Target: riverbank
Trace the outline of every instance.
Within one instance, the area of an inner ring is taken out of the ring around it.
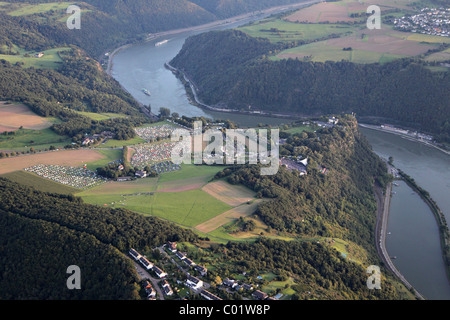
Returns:
[[[294,4],[290,4],[273,7],[232,17],[225,19],[219,20],[204,24],[185,28],[177,29],[170,30],[161,32],[149,34],[145,41],[142,42],[147,42],[153,40],[166,36],[174,35],[182,33],[189,32],[200,31],[209,29],[220,26],[224,26],[229,25],[243,21],[253,17],[261,17],[265,15],[268,15],[296,9],[314,4],[322,1],[320,0],[310,0],[312,1],[301,2]],[[115,49],[108,57],[106,72],[111,75],[113,63],[112,61],[115,55],[121,51],[131,46],[140,43],[138,42],[134,43],[127,44]]]
[[[403,134],[403,133],[391,130],[384,129],[379,126],[360,123],[359,122],[359,126],[369,129],[388,133],[393,134],[400,136],[405,139],[415,142],[421,143],[428,146],[432,147],[448,155],[450,155],[450,151],[444,149],[435,144],[436,143],[426,141],[426,140],[415,138],[409,135]]]
[[[209,111],[232,114],[238,114],[250,116],[256,116],[276,118],[284,119],[288,119],[291,121],[306,119],[312,116],[303,115],[292,113],[271,113],[263,111],[245,111],[234,109],[230,109],[214,107],[201,102],[198,96],[198,90],[193,82],[185,73],[178,69],[172,66],[168,63],[165,63],[165,67],[169,70],[179,79],[186,89],[186,93],[190,103],[193,105],[203,109]]]
[[[450,233],[447,222],[443,213],[436,203],[431,197],[429,193],[425,190],[418,186],[414,179],[402,171],[398,169],[398,173],[411,189],[413,189],[422,199],[428,206],[433,213],[439,228],[440,241],[442,253],[442,255],[446,269],[447,280],[448,280],[450,284],[450,245],[449,247],[450,239]]]
[[[392,189],[392,182],[387,185],[383,195],[383,190],[377,185],[374,186],[374,192],[377,202],[377,215],[375,231],[376,244],[376,248],[379,256],[386,268],[398,278],[407,288],[413,292],[418,299],[425,300],[425,298],[412,286],[395,266],[392,261],[386,249],[386,233],[388,225],[388,220],[390,209],[390,204]],[[394,168],[388,166],[389,173],[393,173]]]

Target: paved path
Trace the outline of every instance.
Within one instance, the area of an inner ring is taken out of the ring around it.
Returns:
[[[147,279],[151,281],[152,285],[152,287],[156,290],[158,299],[160,300],[164,300],[164,295],[159,285],[160,279],[155,278],[150,275],[147,270],[146,270],[140,265],[137,262],[133,261],[134,264],[138,274],[141,280],[143,279]]]
[[[418,298],[424,300],[425,298],[418,292],[412,286],[394,265],[387,251],[385,243],[386,243],[386,232],[387,230],[389,213],[392,188],[392,183],[389,183],[386,189],[385,197],[383,197],[381,188],[375,186],[375,193],[377,201],[378,210],[377,210],[376,233],[376,246],[378,254],[384,263],[386,267],[390,271],[401,280],[408,289],[413,289],[415,293]],[[388,171],[396,177],[396,169],[389,165],[388,166]]]

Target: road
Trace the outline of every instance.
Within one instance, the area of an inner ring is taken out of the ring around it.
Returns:
[[[140,278],[140,280],[147,279],[152,283],[152,287],[156,290],[158,299],[160,300],[164,300],[164,295],[158,283],[162,280],[153,277],[140,265],[137,262],[133,261],[134,264],[137,272]]]
[[[413,289],[417,297],[422,300],[426,299],[418,292],[412,286],[394,265],[387,251],[386,246],[386,234],[388,225],[388,221],[390,206],[391,195],[392,191],[392,183],[388,183],[384,197],[383,196],[381,188],[375,186],[375,193],[377,201],[377,205],[378,209],[377,211],[376,232],[376,246],[379,257],[380,257],[388,270],[389,270],[402,281],[405,286],[409,289]],[[388,164],[388,171],[395,176],[397,176],[396,169]]]

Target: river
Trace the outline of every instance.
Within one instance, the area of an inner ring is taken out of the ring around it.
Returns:
[[[237,27],[268,16],[268,14],[261,14],[238,21],[201,30],[178,33],[151,40],[147,42],[128,47],[120,51],[114,56],[111,74],[131,95],[144,105],[151,105],[152,112],[157,114],[162,106],[168,108],[173,112],[190,117],[197,117],[202,116],[215,119],[230,120],[237,123],[243,127],[253,127],[261,123],[271,125],[279,125],[290,121],[285,118],[276,118],[253,115],[213,112],[190,104],[183,84],[168,70],[164,67],[165,63],[173,59],[181,49],[187,37],[204,32],[215,30],[222,30]],[[145,88],[150,91],[151,96],[147,96],[141,91]],[[159,46],[154,45],[163,40],[170,40],[166,43]],[[270,13],[272,14],[286,10],[281,9]]]
[[[228,119],[244,126],[255,126],[260,123],[274,125],[278,125],[289,122],[286,119],[237,114],[211,112],[190,104],[183,85],[164,65],[177,55],[187,37],[203,32],[236,27],[257,19],[255,16],[238,22],[206,29],[175,34],[132,46],[118,52],[114,57],[111,73],[114,78],[140,102],[146,105],[150,104],[154,113],[158,113],[160,107],[165,107],[181,115],[192,116],[203,116],[216,119]],[[387,237],[386,246],[390,255],[398,257],[392,261],[400,271],[415,288],[428,299],[450,299],[450,286],[446,276],[440,249],[438,229],[434,216],[422,200],[402,182],[399,187],[394,187],[395,194],[392,199],[388,231],[392,232]],[[375,152],[384,158],[394,156],[394,164],[415,179],[420,186],[429,191],[432,197],[444,212],[446,219],[450,222],[450,156],[430,147],[388,133],[367,129],[361,129],[372,145]],[[155,43],[166,39],[170,41],[160,46],[155,46]],[[151,96],[147,96],[141,91],[145,88],[151,92]]]
[[[432,212],[422,199],[404,182],[400,182],[398,186],[394,186],[388,223],[388,234],[386,240],[386,247],[390,256],[397,256],[392,261],[397,268],[416,289],[428,299],[439,300],[450,300],[450,285],[445,272],[445,268],[440,243],[438,225]],[[447,220],[450,219],[450,156],[434,148],[414,141],[408,140],[397,135],[364,128],[360,129],[368,139],[376,153],[383,158],[388,159],[391,155],[394,159],[394,165],[415,179],[419,186],[427,190],[443,212]]]

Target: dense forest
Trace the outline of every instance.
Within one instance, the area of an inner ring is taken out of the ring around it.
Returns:
[[[290,59],[271,61],[267,56],[279,49],[264,39],[254,39],[237,30],[223,31],[206,33],[189,38],[178,55],[171,61],[171,65],[183,71],[197,86],[200,99],[206,104],[242,110],[264,110],[275,112],[308,115],[355,112],[359,116],[370,116],[397,120],[407,126],[415,127],[434,134],[443,141],[450,141],[450,72],[432,72],[425,67],[424,63],[413,59],[403,59],[384,64],[357,64],[349,62],[307,62]]]
[[[226,177],[229,182],[235,184],[243,184],[257,192],[258,196],[273,199],[259,205],[256,213],[267,225],[276,230],[303,236],[335,237],[349,240],[362,246],[374,257],[376,256],[374,249],[374,231],[377,205],[373,194],[374,182],[383,187],[390,180],[385,164],[373,153],[369,144],[365,138],[358,130],[354,117],[347,116],[340,119],[340,126],[321,129],[316,132],[305,132],[288,136],[285,144],[280,146],[280,157],[308,159],[307,175],[299,176],[298,171],[290,171],[282,166],[277,174],[272,176],[261,176],[259,168],[253,166],[229,168],[217,174],[216,178]]]

